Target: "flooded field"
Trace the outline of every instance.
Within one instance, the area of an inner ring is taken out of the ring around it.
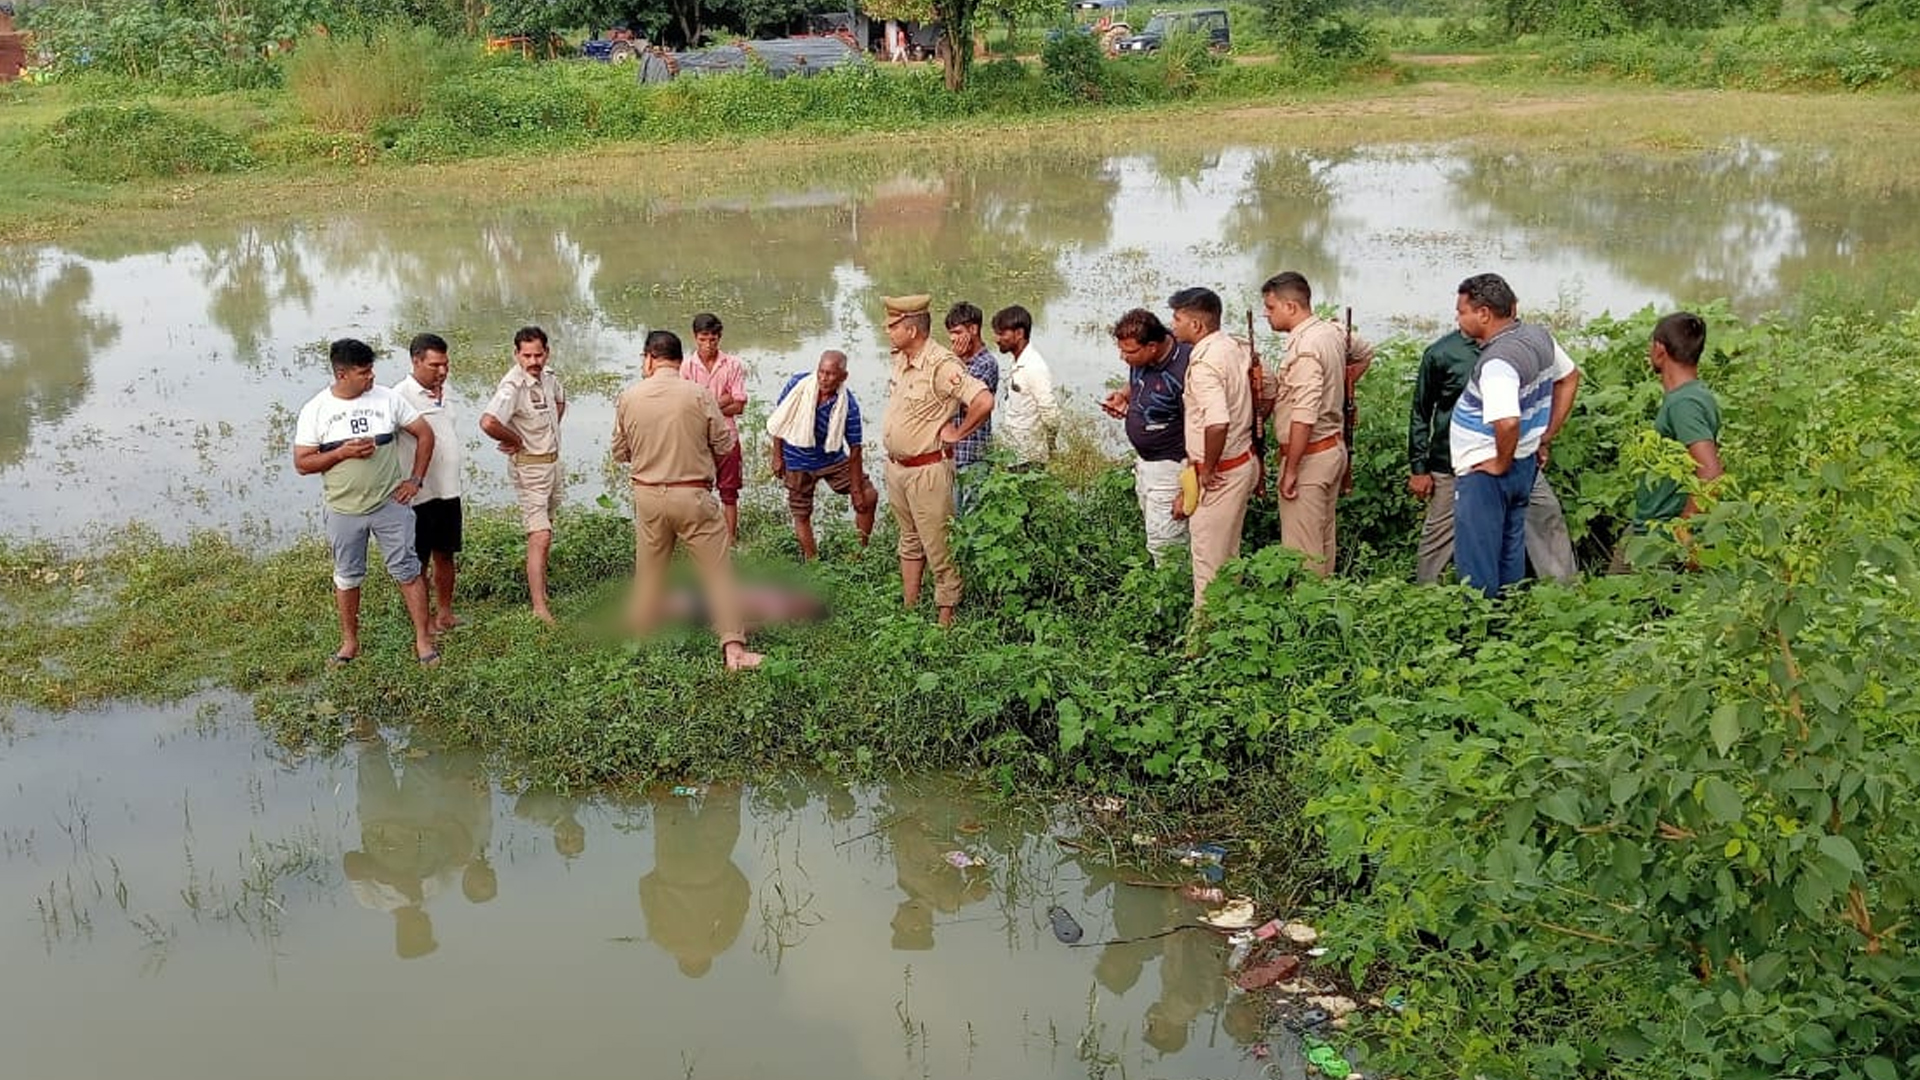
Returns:
[[[1159,933],[1199,913],[1169,891],[1121,884],[1147,871],[1178,879],[1171,863],[1136,870],[1059,846],[1066,821],[997,811],[929,781],[848,788],[807,781],[616,800],[505,792],[471,756],[407,744],[403,733],[329,757],[292,759],[261,744],[243,703],[215,695],[172,708],[123,707],[64,718],[16,717],[0,738],[0,1030],[10,1075],[41,1077],[338,1076],[342,1071],[482,1078],[552,1075],[921,1077],[1255,1076],[1273,1062],[1249,1057],[1265,1014],[1221,979],[1227,947],[1209,930],[1103,945]],[[1045,912],[1057,903],[1086,929],[1081,948],[1057,942]],[[964,870],[951,864],[956,851],[981,862]]]
[[[1103,329],[1120,311],[1196,282],[1221,289],[1236,323],[1265,276],[1283,267],[1304,270],[1324,301],[1352,306],[1363,331],[1427,333],[1445,324],[1459,278],[1487,268],[1506,273],[1529,310],[1591,314],[1724,296],[1750,315],[1779,306],[1813,275],[1864,273],[1890,254],[1920,249],[1920,208],[1908,196],[1873,202],[1841,193],[1822,154],[1736,144],[1702,153],[1543,159],[1431,147],[1375,147],[1325,155],[1238,145],[1205,152],[1045,155],[979,170],[930,162],[874,180],[871,161],[787,191],[716,192],[696,203],[599,197],[475,211],[413,204],[333,220],[277,220],[189,235],[116,235],[106,228],[73,245],[0,250],[0,481],[4,535],[77,540],[137,520],[175,537],[207,527],[275,545],[314,530],[318,484],[292,472],[288,443],[298,405],[325,384],[323,342],[360,334],[387,347],[383,382],[406,374],[401,345],[417,330],[434,329],[455,342],[453,400],[471,418],[506,365],[511,331],[533,321],[554,333],[555,366],[573,385],[565,448],[578,499],[602,490],[613,393],[635,375],[639,342],[650,327],[684,330],[693,313],[711,309],[727,320],[726,346],[747,359],[760,402],[829,346],[851,353],[855,392],[876,408],[885,384],[879,296],[929,290],[940,307],[966,297],[988,311],[1019,302],[1036,314],[1035,342],[1083,409],[1120,371]],[[473,428],[466,449],[470,497],[507,502],[498,457]]]

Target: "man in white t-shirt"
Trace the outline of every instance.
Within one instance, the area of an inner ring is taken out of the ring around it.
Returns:
[[[412,373],[392,388],[424,417],[434,433],[434,450],[421,488],[411,502],[416,521],[416,552],[423,568],[431,577],[429,624],[436,636],[452,629],[462,621],[454,614],[455,558],[462,547],[463,517],[461,498],[461,446],[453,412],[444,397],[450,367],[447,342],[437,334],[423,333],[414,337],[409,345]],[[398,442],[401,460],[411,460],[417,441],[403,432]]]
[[[1525,571],[1526,511],[1537,474],[1539,451],[1553,424],[1556,383],[1571,376],[1572,365],[1544,328],[1519,321],[1513,289],[1497,274],[1481,274],[1464,280],[1457,290],[1456,317],[1461,332],[1480,346],[1480,355],[1452,412],[1449,441],[1455,480],[1455,564],[1463,582],[1491,598],[1520,581]]]
[[[997,348],[1012,359],[1004,373],[1008,393],[999,423],[999,441],[1011,451],[1014,469],[1046,465],[1051,456],[1053,443],[1060,425],[1060,411],[1054,392],[1050,369],[1038,349],[1031,344],[1032,316],[1023,306],[1015,305],[998,310],[991,322]]]
[[[293,450],[295,470],[302,475],[321,474],[326,528],[333,556],[336,606],[343,641],[329,663],[342,666],[359,656],[359,614],[369,535],[377,539],[388,570],[400,587],[415,633],[415,657],[429,667],[439,662],[427,621],[427,592],[415,546],[415,517],[408,505],[419,493],[434,453],[434,433],[429,423],[401,395],[374,383],[374,350],[356,339],[340,339],[329,347],[334,383],[303,406],[296,422]],[[409,474],[403,477],[397,438],[403,431],[417,440]]]

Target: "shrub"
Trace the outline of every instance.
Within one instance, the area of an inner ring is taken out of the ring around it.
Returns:
[[[469,51],[423,27],[389,24],[374,29],[369,35],[318,36],[306,39],[285,62],[286,81],[303,116],[316,127],[330,131],[368,133],[386,121],[413,117],[422,110],[430,87],[472,65]]]
[[[1089,32],[1070,31],[1061,33],[1045,43],[1041,51],[1042,64],[1046,80],[1060,97],[1075,102],[1103,100],[1107,95],[1108,75],[1100,45]]]
[[[242,140],[202,120],[141,103],[133,105],[91,105],[72,110],[49,128],[44,139],[54,159],[75,175],[87,180],[110,182],[238,171],[254,165],[253,154]]]

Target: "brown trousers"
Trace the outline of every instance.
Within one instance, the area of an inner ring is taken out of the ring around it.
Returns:
[[[635,527],[635,579],[629,618],[636,632],[650,632],[659,622],[663,586],[676,543],[685,543],[701,577],[714,630],[722,645],[745,642],[744,629],[731,569],[726,525],[719,501],[711,490],[692,487],[665,487],[636,483],[632,485]]]
[[[1318,453],[1306,455],[1301,461],[1297,481],[1297,497],[1291,500],[1280,498],[1278,504],[1282,546],[1306,555],[1308,568],[1324,577],[1332,572],[1336,556],[1336,511],[1347,458],[1345,447],[1337,445]]]
[[[950,460],[929,465],[910,467],[889,461],[886,468],[887,496],[899,530],[898,555],[904,560],[926,560],[934,575],[936,605],[943,607],[958,606],[962,593],[962,580],[949,552],[948,529],[954,514],[954,467]]]
[[[1249,462],[1219,476],[1225,481],[1218,490],[1203,491],[1200,504],[1188,520],[1194,591],[1194,608],[1197,612],[1203,605],[1205,590],[1223,565],[1239,556],[1247,505],[1257,478],[1257,463]]]

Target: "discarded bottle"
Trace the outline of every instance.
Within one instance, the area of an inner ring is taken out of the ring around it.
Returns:
[[[671,795],[675,797],[700,797],[704,795],[707,789],[704,785],[675,785],[671,790]]]
[[[1228,971],[1238,971],[1248,958],[1255,938],[1250,932],[1242,931],[1231,936],[1229,940],[1233,947],[1229,955],[1227,965]]]
[[[1055,938],[1062,943],[1071,944],[1079,942],[1083,936],[1083,930],[1071,914],[1062,907],[1056,905],[1049,908],[1047,912]]]

